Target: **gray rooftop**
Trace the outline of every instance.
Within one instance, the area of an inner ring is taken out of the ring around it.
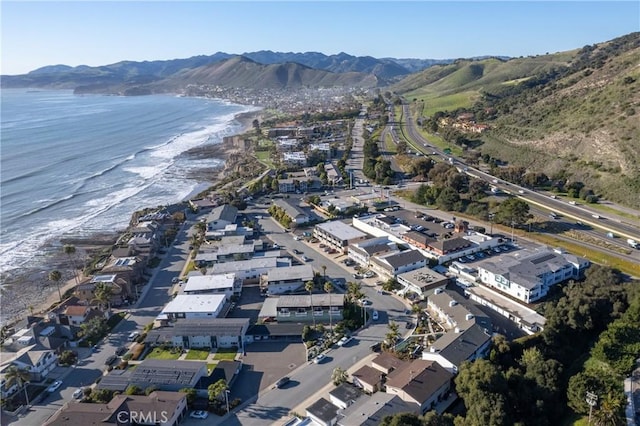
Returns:
[[[395,253],[381,257],[378,259],[383,262],[388,263],[392,268],[396,269],[406,265],[409,265],[414,263],[426,261],[426,258],[421,254],[419,250],[406,250],[399,253]]]
[[[329,423],[337,417],[337,413],[339,408],[324,398],[321,398],[310,406],[306,408],[307,413],[311,414],[323,421]]]
[[[414,412],[416,407],[405,402],[397,396],[383,392],[377,392],[370,396],[363,396],[352,405],[342,411],[342,416],[338,421],[338,425],[343,426],[376,426],[380,424],[385,417],[403,412]]]
[[[279,297],[277,305],[278,308],[288,308],[307,307],[311,307],[313,302],[313,307],[327,306],[331,303],[332,306],[344,306],[344,294],[329,293],[319,293],[321,294],[305,295],[284,295]]]
[[[350,404],[362,395],[362,391],[358,388],[348,383],[342,383],[337,387],[329,392],[330,396],[334,397],[340,401]]]
[[[316,228],[321,230],[333,236],[339,240],[344,241],[349,241],[355,239],[363,238],[367,237],[367,234],[362,232],[343,222],[339,221],[330,221],[316,225]]]
[[[450,362],[457,366],[467,359],[490,339],[490,335],[486,334],[480,326],[474,324],[459,333],[451,332],[447,333],[434,342],[432,348],[438,353]]]
[[[309,265],[299,265],[285,268],[275,268],[270,270],[267,277],[268,281],[281,281],[304,280],[309,280],[313,278],[313,268]]]

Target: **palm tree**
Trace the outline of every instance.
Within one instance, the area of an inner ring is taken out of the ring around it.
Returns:
[[[77,269],[74,259],[73,255],[75,255],[76,251],[76,247],[70,244],[65,244],[63,248],[64,252],[64,253],[68,255],[71,262],[74,275],[74,277],[76,285],[78,284],[79,280]]]
[[[14,382],[17,382],[19,388],[23,388],[25,395],[26,405],[29,406],[29,402],[26,384],[30,382],[31,376],[29,371],[25,369],[21,369],[14,365],[10,365],[5,372],[6,388],[10,388]]]
[[[598,426],[621,426],[625,424],[624,417],[624,401],[610,392],[601,400],[599,409],[594,412],[594,423]]]
[[[312,297],[312,292],[314,288],[314,282],[311,280],[305,283],[305,290],[309,292],[312,311],[312,317],[314,329],[316,325],[315,320],[315,315]]]
[[[100,302],[104,308],[105,303],[107,306],[107,310],[110,310],[110,304],[111,298],[113,294],[113,288],[106,283],[102,282],[96,284],[94,292],[94,300]]]
[[[348,376],[346,370],[345,370],[340,367],[336,367],[333,371],[331,377],[332,381],[335,386],[339,386],[341,384],[346,382],[348,378]]]
[[[399,340],[400,336],[399,327],[398,323],[391,321],[388,326],[389,331],[385,336],[386,340],[389,342],[389,346],[391,347],[395,347],[396,342]]]
[[[62,299],[60,289],[60,281],[62,277],[61,273],[57,270],[52,270],[48,275],[48,279],[56,284],[59,295],[59,301],[61,302]]]
[[[326,265],[322,265],[321,267],[323,271],[323,282],[326,282],[326,271],[327,267]]]
[[[328,293],[329,295],[329,313],[330,325],[330,329],[332,329],[332,312],[331,297],[331,293],[333,289],[333,286],[331,282],[326,281],[324,284],[324,291]]]

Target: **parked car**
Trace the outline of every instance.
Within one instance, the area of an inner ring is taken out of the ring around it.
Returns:
[[[115,355],[110,355],[105,361],[105,365],[110,365],[114,363],[117,359],[118,357]]]
[[[205,419],[207,418],[209,413],[207,411],[199,410],[197,411],[195,411],[190,414],[190,417],[200,419]]]
[[[320,364],[321,363],[325,360],[326,356],[327,355],[320,353],[322,354],[320,354],[314,358],[313,362],[316,364]]]
[[[128,339],[130,341],[134,341],[138,336],[139,338],[140,334],[138,331],[134,331],[129,334]]]
[[[338,346],[343,346],[350,342],[352,339],[353,338],[349,336],[345,336],[341,338],[337,343]]]
[[[116,355],[120,356],[124,354],[128,351],[128,348],[125,346],[121,346],[117,348],[115,352]]]
[[[302,254],[302,252],[300,250],[296,249],[293,250],[294,254]]]
[[[375,309],[372,313],[372,319],[373,321],[377,321],[379,319],[379,315],[377,310],[376,312]]]
[[[303,255],[301,258],[304,262],[308,262],[310,260],[307,256]]]
[[[282,388],[285,385],[290,382],[290,378],[286,376],[284,377],[283,377],[276,382],[274,387],[278,389]]]
[[[47,388],[48,393],[52,393],[59,389],[63,382],[61,380],[57,380]]]
[[[82,388],[78,388],[72,395],[73,398],[75,399],[79,399],[83,396],[84,392]]]

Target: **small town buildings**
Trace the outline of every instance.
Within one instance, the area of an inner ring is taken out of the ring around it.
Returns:
[[[291,178],[283,178],[278,180],[278,189],[280,193],[292,193],[297,192],[299,193],[308,191],[308,184],[307,179]]]
[[[107,264],[100,272],[101,275],[107,275],[116,274],[130,284],[139,284],[142,280],[144,269],[144,263],[141,258],[136,256],[116,257],[112,255]]]
[[[397,282],[404,287],[401,293],[412,292],[418,295],[423,299],[433,292],[437,288],[444,287],[449,282],[449,278],[434,271],[427,267],[423,267],[404,273],[398,274],[396,278]]]
[[[9,367],[13,365],[22,370],[27,370],[30,375],[30,381],[38,382],[44,379],[57,365],[58,357],[54,350],[48,349],[37,343],[19,349],[17,352],[10,352],[2,351],[0,361],[0,373],[4,380],[4,374]]]
[[[229,273],[225,274],[220,274],[193,276],[189,277],[186,282],[182,287],[183,294],[224,294],[229,299],[234,295],[240,295],[242,288],[242,280],[236,277],[236,273]]]
[[[290,166],[306,166],[307,162],[306,154],[302,151],[294,151],[290,152],[282,152],[282,161],[285,165]]]
[[[224,306],[227,301],[227,296],[223,294],[196,294],[192,295],[184,294],[178,294],[173,300],[168,303],[162,311],[158,319],[172,320],[182,318],[216,318],[221,313]]]
[[[153,329],[148,332],[145,343],[155,346],[166,344],[187,349],[194,348],[226,348],[237,347],[241,352],[244,347],[245,336],[249,327],[249,318],[186,318],[177,320],[162,327]]]
[[[487,261],[478,266],[478,277],[483,284],[496,289],[526,303],[531,303],[541,299],[547,295],[551,287],[561,282],[571,279],[579,279],[590,264],[588,260],[577,256],[560,253],[553,251],[545,250],[522,258],[518,258],[510,256],[503,256],[499,262]]]
[[[108,304],[112,307],[117,307],[121,305],[132,296],[131,285],[124,279],[119,277],[119,274],[99,274],[84,282],[78,285],[74,291],[74,295],[78,298],[78,304],[95,305],[102,302],[106,308]],[[103,284],[111,289],[111,296],[109,302],[103,302],[96,299],[95,291],[98,284]]]
[[[343,410],[337,421],[337,425],[342,426],[376,426],[380,425],[385,417],[394,415],[400,413],[416,413],[416,406],[413,404],[408,404],[395,395],[382,392],[378,392],[370,396],[361,397],[350,406]]]
[[[200,198],[194,199],[189,200],[189,205],[192,210],[196,212],[208,212],[219,205],[218,201],[208,198]]]
[[[303,224],[309,222],[310,218],[308,214],[298,205],[291,202],[287,199],[275,199],[273,204],[283,210],[291,220],[291,222],[298,225]]]
[[[368,235],[341,221],[330,221],[319,224],[314,227],[313,236],[328,246],[338,251],[338,252],[346,254],[349,245],[354,244],[367,239]]]
[[[262,275],[268,273],[268,271],[274,268],[286,268],[291,267],[292,259],[288,257],[268,257],[263,256],[259,257],[254,256],[253,258],[246,260],[213,264],[209,272],[213,274],[221,274],[234,273],[237,279],[241,280],[243,284],[250,283],[257,283]]]
[[[393,371],[388,375],[385,385],[385,392],[396,395],[404,401],[417,406],[417,411],[423,414],[427,411],[435,409],[437,404],[444,400],[451,389],[451,382],[454,375],[434,361],[418,360],[409,362],[401,368]]]
[[[146,389],[151,386],[155,386],[159,390],[176,392],[184,388],[196,388],[201,378],[207,376],[207,362],[201,361],[163,360],[157,359],[144,359],[135,369],[119,370],[114,369],[101,378],[103,379],[96,385],[96,389],[107,389],[115,391],[124,392],[129,385],[136,385],[142,389]]]
[[[334,389],[329,392],[330,402],[341,409],[345,409],[352,404],[362,395],[362,391],[358,388],[348,383],[342,383]]]
[[[228,204],[225,204],[214,208],[206,217],[207,230],[212,231],[224,229],[226,226],[232,224],[236,222],[238,212],[237,208]]]
[[[312,323],[315,319],[315,323],[330,323],[331,320],[334,324],[343,319],[344,299],[344,294],[323,293],[323,294],[279,296],[276,306],[276,319],[279,323],[294,322]]]
[[[406,272],[425,267],[427,264],[427,259],[417,250],[407,250],[396,253],[391,253],[381,256],[374,256],[371,260],[371,269],[384,277],[393,278],[397,275]]]
[[[399,252],[399,250],[396,243],[392,241],[387,237],[380,237],[366,240],[353,244],[348,247],[348,258],[365,268],[371,267],[371,259],[375,256],[382,256],[386,254],[395,253]]]
[[[84,403],[77,401],[72,401],[67,403],[44,423],[45,426],[129,425],[143,425],[178,426],[188,414],[186,393],[174,392],[154,391],[147,396],[141,395],[115,395],[109,403]]]
[[[338,419],[338,412],[339,408],[324,398],[320,398],[310,406],[306,408],[306,415],[313,420],[316,424],[323,426],[332,426],[336,424]]]
[[[365,392],[369,394],[372,394],[382,389],[384,374],[377,368],[371,366],[365,365],[360,368],[351,374],[351,378],[354,385],[360,388]]]
[[[269,295],[276,295],[299,290],[304,290],[304,284],[308,281],[313,280],[314,274],[311,265],[300,265],[287,268],[272,268],[263,278],[261,286],[263,290]]]

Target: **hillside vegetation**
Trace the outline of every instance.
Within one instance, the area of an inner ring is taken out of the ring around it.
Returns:
[[[583,182],[600,196],[636,208],[640,206],[640,33],[634,33],[608,42],[560,53],[508,60],[490,59],[479,61],[460,60],[450,65],[436,66],[406,78],[390,88],[412,103],[415,118],[425,120],[441,111],[454,119],[463,112],[471,112],[476,122],[489,125],[489,131],[471,136],[475,143],[463,148],[476,152],[475,158],[486,156],[506,164],[525,167],[529,171],[541,172],[556,180]],[[443,129],[430,128],[441,133]]]

